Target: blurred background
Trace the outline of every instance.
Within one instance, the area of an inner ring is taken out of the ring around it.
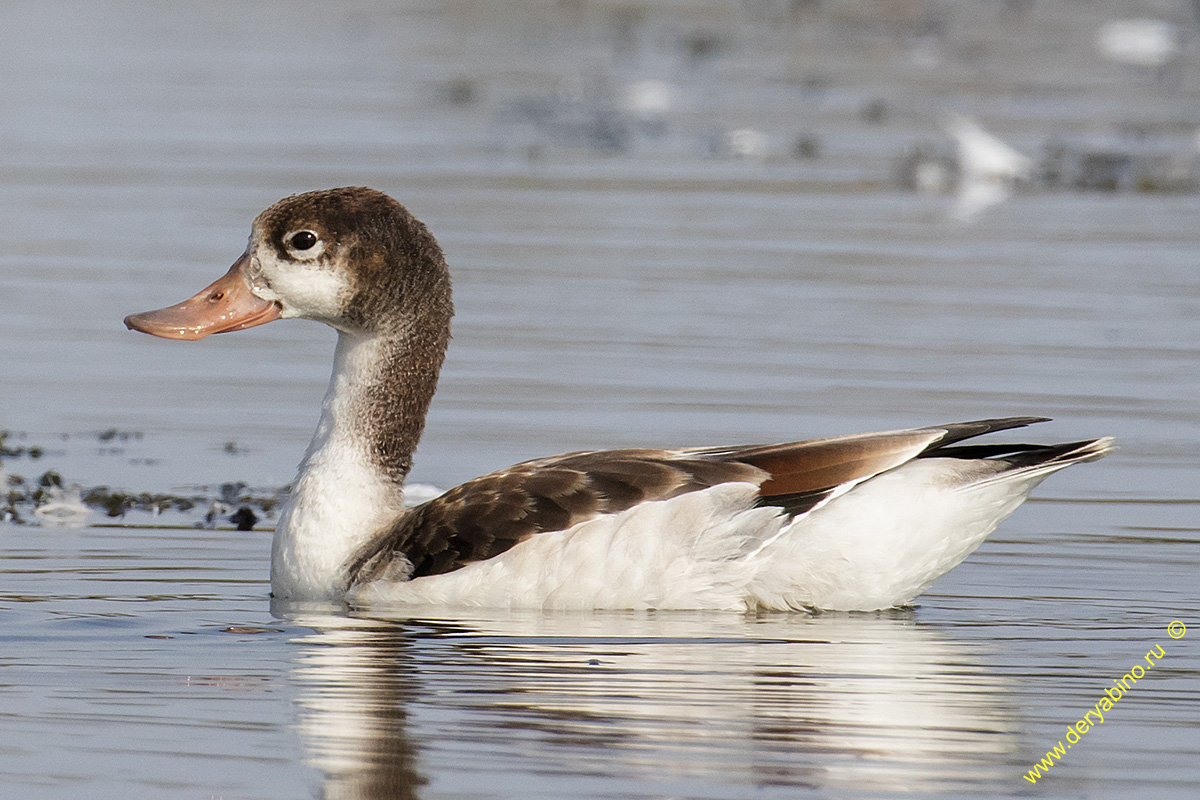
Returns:
[[[28,796],[225,797],[682,797],[977,796],[1034,791],[1020,777],[1140,654],[1162,642],[1169,656],[1050,776],[1080,797],[1196,796],[1195,647],[1163,637],[1167,622],[1195,613],[1200,459],[1200,164],[1200,8],[1187,0],[510,0],[506,2],[5,0],[0,14],[0,442],[3,670],[5,782]],[[442,488],[523,459],[583,448],[767,442],[1016,414],[1057,418],[1022,435],[1041,441],[1116,436],[1115,454],[1055,476],[972,557],[919,598],[919,608],[874,616],[484,618],[442,625],[338,616],[278,621],[267,612],[270,500],[294,477],[327,384],[335,335],[318,324],[293,320],[189,344],[126,332],[124,315],[182,301],[222,274],[242,252],[253,216],[285,194],[359,183],[392,193],[439,236],[456,281],[454,338],[412,478]],[[229,531],[228,513],[258,497],[253,534]],[[185,519],[149,516],[173,497],[198,498]],[[90,511],[55,480],[98,492]],[[88,526],[53,532],[16,522]]]
[[[1195,457],[1197,304],[1194,261],[1200,74],[1195,5],[1183,2],[765,0],[739,3],[579,2],[198,2],[169,8],[132,2],[12,2],[0,9],[0,212],[8,242],[0,256],[0,423],[13,447],[38,446],[69,480],[145,490],[228,480],[283,486],[309,436],[327,375],[332,332],[294,322],[186,346],[125,333],[124,314],[177,301],[215,278],[240,253],[252,216],[285,193],[363,183],[397,195],[441,237],[458,283],[455,339],[415,476],[443,486],[524,457],[585,447],[780,439],[1011,413],[1061,415],[1066,435],[1119,434],[1130,458]]]
[[[443,486],[522,458],[579,448],[785,439],[1014,413],[1061,417],[1060,436],[1119,435],[1127,460],[1196,459],[1198,303],[1195,274],[1200,78],[1197,7],[1185,1],[758,0],[742,2],[198,2],[169,7],[133,2],[7,2],[0,11],[0,217],[6,233],[0,260],[0,421],[13,447],[39,446],[68,480],[141,490],[237,480],[268,487],[286,484],[309,437],[328,374],[333,332],[295,321],[191,345],[153,340],[123,330],[124,314],[179,301],[217,277],[241,252],[252,216],[281,196],[315,188],[364,183],[393,194],[430,225],[445,247],[457,282],[455,338],[414,477]],[[1101,472],[1085,482],[1112,489]]]

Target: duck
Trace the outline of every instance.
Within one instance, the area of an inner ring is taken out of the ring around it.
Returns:
[[[126,317],[128,329],[187,342],[295,317],[323,322],[337,331],[332,374],[315,432],[273,533],[270,592],[278,600],[342,602],[356,607],[421,606],[566,610],[607,609],[688,609],[758,611],[872,611],[908,605],[939,577],[964,560],[1049,475],[1074,464],[1099,459],[1113,448],[1111,437],[1054,444],[979,442],[975,438],[1048,420],[1039,416],[1010,417],[761,445],[618,449],[573,452],[530,460],[468,481],[416,506],[405,506],[405,486],[448,346],[453,308],[450,273],[442,249],[427,227],[391,196],[362,186],[293,194],[266,209],[253,222],[247,248],[225,275],[183,303]]]

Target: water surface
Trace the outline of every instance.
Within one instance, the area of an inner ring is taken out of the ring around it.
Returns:
[[[442,488],[524,458],[583,448],[771,441],[1016,414],[1056,417],[1029,436],[1065,440],[1113,434],[1121,448],[1107,459],[1054,477],[973,556],[905,610],[870,615],[464,614],[425,608],[400,617],[330,608],[271,608],[267,583],[270,516],[252,533],[192,528],[201,511],[162,527],[139,511],[73,531],[0,523],[0,784],[19,797],[774,798],[956,796],[1193,797],[1200,782],[1196,635],[1171,640],[1166,626],[1196,609],[1200,439],[1200,234],[1195,193],[1026,189],[964,222],[951,194],[911,194],[894,175],[917,143],[950,147],[937,121],[947,107],[969,115],[1032,156],[1054,139],[1082,148],[1194,152],[1200,96],[1188,5],[1177,3],[766,3],[679,6],[668,3],[192,3],[8,3],[0,13],[0,213],[7,243],[0,257],[0,422],[12,445],[44,447],[42,459],[5,459],[3,472],[33,480],[51,466],[70,484],[213,496],[226,481],[270,490],[290,482],[328,379],[332,332],[293,321],[188,345],[126,333],[123,315],[179,301],[218,277],[241,252],[253,215],[288,192],[365,183],[394,194],[439,235],[457,283],[454,339],[413,477]],[[1178,26],[1184,48],[1170,71],[1105,61],[1094,35],[1107,18],[1153,13]],[[1159,644],[1167,655],[1036,786],[1022,777],[1114,682]],[[631,88],[650,79],[667,86],[669,104],[650,118],[629,104]]]

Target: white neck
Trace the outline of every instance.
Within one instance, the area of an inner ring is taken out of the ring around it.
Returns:
[[[330,384],[324,400],[320,420],[276,529],[272,552],[272,592],[275,597],[340,599],[346,589],[345,562],[360,545],[402,513],[402,477],[388,477],[380,468],[372,450],[380,431],[373,429],[370,393],[387,387],[384,355],[390,343],[380,338],[368,338],[342,332],[338,339]]]

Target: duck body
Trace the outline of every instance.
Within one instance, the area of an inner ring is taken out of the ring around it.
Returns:
[[[448,269],[434,237],[398,203],[377,191],[356,187],[286,197],[256,218],[247,250],[225,276],[183,304],[126,318],[128,327],[168,338],[193,339],[289,317],[314,318],[338,329],[334,368],[318,426],[276,529],[272,551],[272,594],[283,599],[349,600],[354,603],[579,609],[612,608],[875,610],[907,603],[971,553],[1051,472],[1105,455],[1111,439],[1055,444],[962,444],[963,440],[1044,420],[1018,417],[779,444],[723,448],[633,449],[572,453],[530,461],[473,480],[419,506],[405,509],[403,489],[448,342],[452,310]]]
[[[728,482],[665,500],[644,501],[621,513],[598,516],[564,530],[530,537],[495,557],[471,563],[446,573],[399,580],[371,574],[353,586],[349,598],[362,603],[572,609],[875,610],[906,604],[980,545],[989,533],[1024,500],[1037,478],[978,486],[972,491],[947,485],[945,476],[959,467],[930,460],[899,468],[873,480],[838,501],[793,518],[777,507],[762,504],[757,483]]]
[[[1081,460],[1099,457],[1108,444],[1088,442],[1046,446],[997,446],[993,457],[974,457],[970,446],[937,445],[975,432],[1021,426],[1034,420],[1016,418],[767,446],[725,449],[623,450],[577,453],[529,462],[473,481],[409,511],[362,546],[349,561],[350,599],[360,603],[575,609],[876,610],[906,604],[975,550],[1048,474]],[[862,472],[862,462],[845,464],[846,453],[864,454],[868,473],[831,486],[795,491],[795,481],[820,485],[831,467]],[[798,468],[793,475],[780,471],[780,461]]]

